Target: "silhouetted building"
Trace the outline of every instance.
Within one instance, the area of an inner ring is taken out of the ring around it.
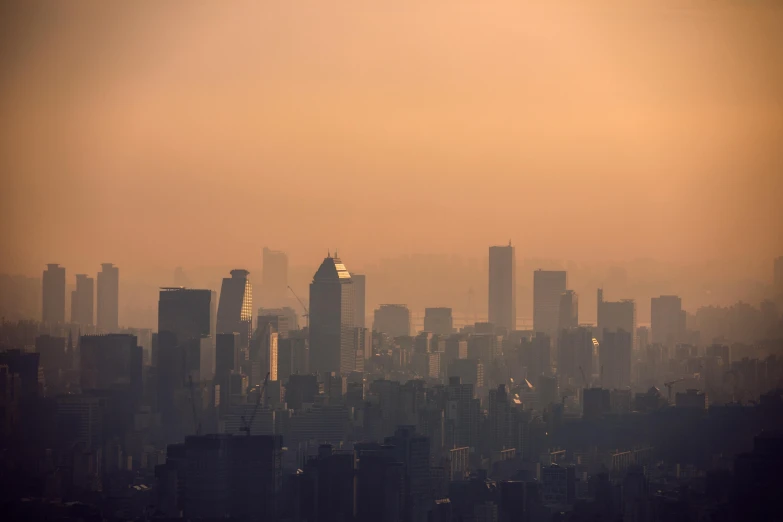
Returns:
[[[597,337],[601,342],[604,330],[613,331],[617,331],[621,329],[632,334],[636,331],[636,326],[637,322],[635,301],[628,299],[615,302],[604,301],[602,288],[597,290]]]
[[[118,314],[119,306],[118,302],[119,292],[119,269],[110,263],[103,263],[101,272],[97,274],[97,326],[99,330],[104,333],[116,333],[119,327],[118,320]]]
[[[549,335],[551,339],[556,337],[560,319],[560,307],[561,297],[567,290],[567,273],[563,271],[548,271],[539,269],[534,272],[533,304],[534,308],[533,324],[535,332],[541,332]]]
[[[41,335],[35,338],[35,344],[36,352],[40,354],[39,363],[44,375],[44,379],[47,389],[47,395],[52,395],[52,390],[58,390],[60,380],[60,376],[63,372],[72,369],[72,358],[73,354],[67,351],[67,339],[63,337],[56,337],[48,335]]]
[[[398,460],[393,447],[370,443],[356,444],[358,458],[357,475],[357,521],[402,522],[404,518],[404,510],[406,494],[404,464]]]
[[[141,397],[143,384],[142,379],[142,368],[143,354],[142,349],[138,344],[135,336],[123,334],[107,334],[105,335],[90,335],[82,336],[79,341],[81,385],[82,390],[108,390],[125,389],[129,390],[137,397]]]
[[[411,329],[410,312],[406,305],[398,304],[382,304],[379,309],[375,310],[374,315],[373,331],[385,333],[392,337],[409,336]]]
[[[71,292],[71,322],[84,327],[91,327],[94,323],[94,280],[84,274],[76,274],[76,289]]]
[[[434,334],[447,336],[453,334],[453,326],[452,309],[444,307],[437,307],[435,308],[425,308],[424,327],[424,331],[430,332]]]
[[[583,417],[586,419],[596,419],[611,411],[611,405],[610,390],[603,388],[586,388],[582,390]]]
[[[385,444],[394,447],[392,451],[396,460],[403,463],[405,476],[405,482],[406,500],[405,504],[406,518],[414,522],[426,522],[433,503],[430,464],[430,442],[427,436],[416,435],[414,426],[399,426],[393,437],[386,437]]]
[[[354,370],[355,354],[353,329],[354,325],[354,304],[353,287],[350,273],[339,258],[328,256],[323,262],[315,274],[310,287],[310,344],[311,370],[320,373],[336,372],[346,374]]]
[[[559,309],[559,317],[558,332],[566,329],[578,327],[578,295],[572,290],[567,290],[561,295]]]
[[[190,519],[224,519],[228,517],[234,520],[248,521],[255,520],[277,520],[278,506],[282,484],[282,460],[283,446],[282,437],[278,435],[251,435],[212,434],[201,436],[190,436],[185,439],[183,461],[179,463],[178,478],[181,483],[183,517]]]
[[[42,291],[42,320],[45,325],[50,325],[65,323],[65,295],[66,277],[65,268],[61,267],[57,264],[48,264],[47,269],[43,272]]]
[[[295,330],[299,329],[297,313],[292,307],[272,308],[268,308],[260,307],[257,312],[257,316],[259,320],[256,325],[257,330],[259,327],[261,317],[284,317],[285,326],[281,320],[278,325],[278,332],[283,339],[287,336],[289,331]]]
[[[491,246],[489,250],[488,321],[499,327],[505,328],[510,331],[516,329],[516,272],[515,249],[509,242],[509,246]]]
[[[706,394],[695,389],[689,389],[683,393],[677,392],[675,396],[675,406],[678,408],[690,408],[703,411],[706,410],[709,404]]]
[[[317,376],[309,374],[305,375],[291,374],[286,387],[286,398],[289,408],[296,410],[301,409],[303,404],[312,403],[319,392],[319,388]]]
[[[284,315],[264,315],[257,318],[256,332],[259,333],[263,332],[271,326],[278,334],[281,339],[288,337],[288,334],[291,329],[288,322],[289,318]]]
[[[285,252],[272,250],[264,246],[263,253],[262,285],[260,298],[263,304],[268,307],[272,307],[281,306],[285,300],[288,284],[288,257]]]
[[[366,276],[363,274],[351,274],[354,288],[354,299],[355,305],[354,322],[356,327],[364,328],[366,321]]]
[[[562,384],[572,382],[584,387],[590,383],[585,381],[592,375],[593,361],[593,351],[594,347],[592,329],[585,327],[577,327],[561,331],[557,343],[558,348],[557,361],[557,372]]]
[[[240,367],[240,339],[238,333],[218,333],[216,336],[216,375],[220,377],[229,374],[233,371],[239,371]]]
[[[653,344],[660,344],[673,347],[678,343],[684,341],[685,327],[685,313],[682,309],[681,300],[679,296],[668,295],[651,299],[651,332]]]
[[[247,347],[252,333],[252,286],[248,278],[249,271],[240,269],[231,270],[231,278],[223,278],[217,314],[217,333],[239,333],[242,348]]]
[[[278,338],[278,379],[282,381],[286,381],[289,375],[294,374],[304,375],[310,373],[309,364],[309,340],[305,330],[297,330],[292,332],[288,338]]]
[[[630,332],[621,329],[616,331],[604,331],[602,340],[599,346],[599,362],[601,370],[601,385],[607,388],[623,388],[631,386],[631,367],[633,338]]]
[[[212,291],[208,290],[177,288],[162,288],[159,295],[158,328],[158,333],[168,332],[174,335],[177,343],[181,343],[189,339],[199,339],[203,337],[212,335],[212,320],[214,307]]]

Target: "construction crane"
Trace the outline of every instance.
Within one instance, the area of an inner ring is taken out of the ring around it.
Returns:
[[[201,436],[202,425],[199,419],[196,407],[194,389],[192,376],[189,375],[188,377],[190,396],[192,407],[192,413],[197,436]]]
[[[287,286],[287,287],[300,304],[304,310],[305,313],[302,315],[305,317],[306,321],[306,325],[309,329],[309,311],[308,309],[303,302],[294,291],[290,285]]]
[[[269,371],[266,375],[249,422],[248,423],[243,415],[241,418],[241,424],[240,431],[245,431],[247,436],[251,436],[251,430],[254,419],[262,402],[262,398],[264,398],[269,377]],[[264,402],[266,406],[266,401],[264,401]]]
[[[671,405],[672,397],[672,391],[673,385],[683,381],[686,379],[684,378],[680,378],[667,382],[664,383],[668,390],[668,401]]]

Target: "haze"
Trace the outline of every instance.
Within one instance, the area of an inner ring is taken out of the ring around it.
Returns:
[[[339,250],[351,269],[370,267],[384,258],[434,253],[484,259],[487,245],[515,241],[519,259],[550,259],[603,264],[649,258],[681,265],[716,264],[768,279],[771,258],[783,251],[781,194],[783,190],[783,10],[777,2],[565,2],[344,2],[335,5],[320,2],[172,3],[28,2],[2,6],[1,149],[3,253],[0,272],[39,276],[46,262],[59,262],[72,273],[94,271],[100,262],[115,262],[126,276],[179,266],[258,267],[263,244],[287,251],[294,265],[305,265],[308,279],[328,248]]]

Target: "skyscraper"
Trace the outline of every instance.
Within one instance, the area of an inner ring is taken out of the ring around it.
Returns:
[[[104,332],[115,333],[118,329],[118,294],[119,272],[118,268],[109,263],[102,263],[102,271],[97,274],[97,326],[100,331]]]
[[[51,325],[65,322],[65,268],[61,267],[57,264],[48,264],[47,269],[43,272],[42,291],[42,320],[44,324]]]
[[[539,269],[534,272],[534,330],[548,335],[552,338],[556,338],[560,317],[559,309],[562,295],[566,292],[567,284],[567,273],[563,271],[548,271]]]
[[[605,330],[599,348],[599,356],[601,387],[609,389],[630,387],[633,334],[622,329],[614,331]]]
[[[510,331],[516,329],[516,276],[515,251],[509,242],[509,246],[493,246],[489,248],[489,288],[488,311],[488,321],[498,327],[505,328]]]
[[[203,337],[212,335],[212,302],[213,292],[208,290],[177,288],[162,288],[160,291],[158,317],[158,328],[159,336],[165,332],[175,335],[179,344],[191,339],[199,339]]]
[[[311,370],[323,374],[331,372],[341,372],[346,374],[353,370],[355,362],[355,350],[353,346],[354,310],[353,284],[350,274],[339,258],[328,256],[324,260],[314,276],[310,288],[310,342]]]
[[[249,271],[240,269],[231,270],[231,278],[223,278],[217,313],[217,332],[226,334],[235,333],[240,333],[240,348],[247,348],[252,332],[252,286],[248,278]]]
[[[678,342],[681,342],[685,331],[685,315],[681,303],[681,298],[673,295],[666,295],[651,299],[651,329],[652,343],[663,344],[672,346]]]
[[[385,333],[393,337],[406,336],[410,335],[411,325],[410,312],[406,305],[400,304],[382,304],[374,313],[373,331]]]
[[[565,329],[574,328],[578,326],[578,295],[572,290],[566,290],[561,296],[559,308],[559,319],[558,330],[561,331]]]
[[[92,326],[94,323],[94,280],[84,274],[76,274],[76,288],[71,294],[71,322],[83,326]]]
[[[354,318],[355,326],[363,328],[365,327],[366,317],[366,310],[365,306],[366,300],[366,292],[365,287],[366,279],[364,274],[351,274],[354,287],[355,309],[355,314]]]
[[[288,283],[288,257],[285,252],[272,250],[264,246],[263,253],[263,260],[261,294],[260,299],[263,305],[267,307],[273,307],[282,306],[285,300]]]
[[[453,326],[452,309],[444,307],[436,307],[434,308],[425,308],[424,330],[438,335],[451,335],[453,332]]]
[[[630,299],[626,299],[614,302],[604,301],[602,288],[597,290],[597,336],[600,342],[603,338],[604,330],[613,331],[623,330],[630,333],[633,339],[633,334],[636,330],[636,326],[637,322],[635,301]]]

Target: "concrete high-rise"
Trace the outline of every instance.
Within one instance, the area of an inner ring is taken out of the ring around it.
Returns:
[[[385,333],[393,337],[407,336],[410,335],[411,325],[410,312],[406,305],[398,304],[382,304],[374,313],[373,331]]]
[[[97,326],[100,331],[106,333],[116,333],[118,330],[118,321],[119,271],[117,267],[110,263],[103,263],[101,272],[97,274]]]
[[[265,307],[275,307],[282,306],[286,300],[288,281],[288,257],[285,252],[272,250],[264,246],[263,253],[263,258],[262,279],[260,300]]]
[[[356,327],[364,328],[366,321],[366,278],[364,274],[350,274],[353,281],[354,291],[355,312],[354,317],[354,322]]]
[[[159,336],[165,332],[175,335],[178,343],[213,335],[212,325],[213,321],[213,292],[209,290],[177,288],[162,288],[159,295],[158,328]]]
[[[47,269],[43,272],[42,291],[42,320],[45,325],[61,324],[65,322],[65,300],[66,272],[64,267],[61,267],[57,264],[48,264]]]
[[[241,269],[231,270],[231,278],[223,278],[217,313],[217,333],[229,334],[234,333],[240,333],[240,347],[243,349],[247,347],[252,333],[252,286],[248,278],[249,271]]]
[[[623,388],[631,386],[631,369],[633,338],[633,334],[622,329],[614,331],[604,330],[603,339],[599,346],[599,357],[601,386],[608,389]]]
[[[534,311],[533,323],[534,331],[544,333],[552,338],[556,338],[560,319],[560,307],[561,297],[567,290],[567,273],[563,271],[550,271],[538,269],[534,273],[534,295],[533,299]]]
[[[489,251],[488,319],[488,321],[498,327],[504,328],[511,331],[516,329],[516,273],[515,250],[510,242],[508,246],[490,246]]]
[[[80,326],[91,327],[94,323],[94,280],[84,274],[76,274],[76,288],[71,294],[71,322]]]
[[[354,311],[353,283],[349,272],[339,258],[328,256],[323,261],[313,278],[310,288],[310,296],[309,305],[311,370],[323,374],[334,372],[346,374],[353,370],[355,363],[355,349],[353,345]]]
[[[452,309],[444,307],[436,307],[432,308],[425,308],[424,327],[424,331],[439,335],[447,336],[453,334],[453,324]]]
[[[566,290],[561,296],[559,308],[559,319],[558,330],[561,331],[565,329],[574,328],[578,326],[578,295],[572,290]]]
[[[636,329],[637,322],[635,301],[630,299],[626,299],[614,302],[604,301],[602,289],[597,289],[597,338],[602,341],[604,331],[614,331],[623,330],[630,333],[632,337]]]
[[[682,342],[685,331],[685,314],[682,309],[681,298],[673,295],[666,295],[651,299],[651,329],[652,343],[673,346],[678,342]]]

